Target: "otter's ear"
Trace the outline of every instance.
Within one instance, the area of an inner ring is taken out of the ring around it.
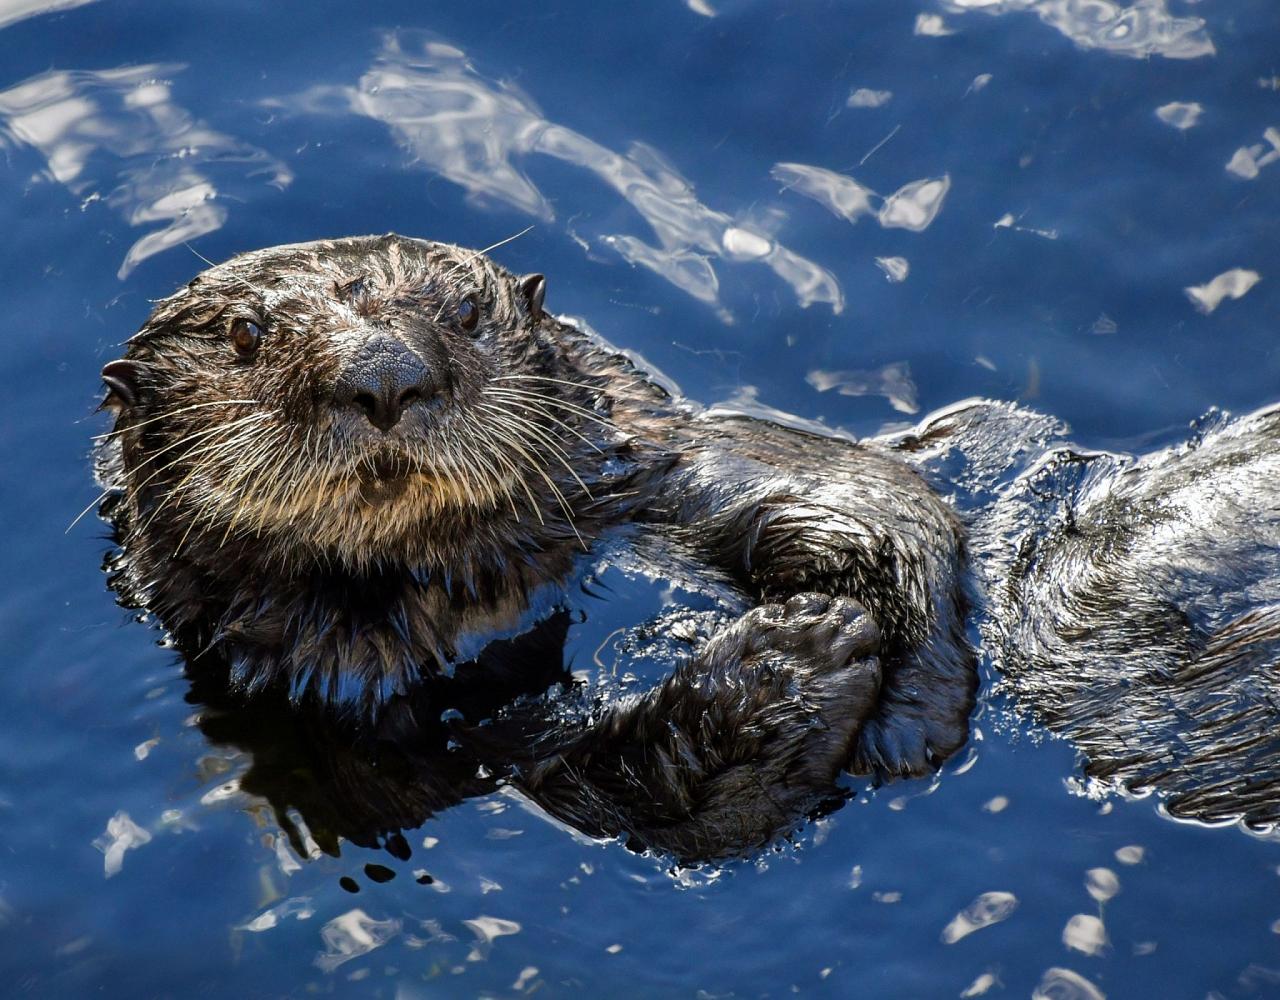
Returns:
[[[535,323],[539,321],[543,314],[543,307],[545,299],[546,287],[545,277],[540,274],[530,274],[521,278],[519,282],[519,289],[525,300],[529,315]]]
[[[136,405],[138,396],[138,379],[141,369],[137,363],[121,359],[110,362],[102,368],[101,377],[108,389],[108,394],[103,406],[120,405],[131,407]]]

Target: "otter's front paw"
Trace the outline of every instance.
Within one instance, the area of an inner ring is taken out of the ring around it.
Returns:
[[[758,606],[709,641],[699,654],[641,699],[616,706],[591,727],[559,746],[520,779],[522,786],[548,810],[582,829],[611,833],[627,831],[639,842],[694,861],[754,850],[793,826],[834,789],[834,780],[846,762],[863,721],[875,710],[880,687],[879,630],[862,607],[849,599],[804,593],[781,605]]]
[[[792,596],[786,603],[758,606],[711,640],[695,660],[672,679],[697,690],[701,697],[680,704],[691,708],[700,701],[710,702],[720,723],[704,737],[721,759],[748,762],[788,785],[829,783],[846,761],[857,732],[876,706],[880,683],[880,631],[861,604],[847,598],[808,593]]]
[[[730,668],[734,660],[745,663],[781,665],[779,659],[786,659],[787,668],[805,677],[818,677],[847,667],[852,660],[875,656],[879,651],[881,633],[864,608],[852,599],[804,592],[792,597],[784,604],[770,604],[754,608],[708,643],[699,658],[704,668]]]
[[[943,677],[930,686],[919,684],[908,687],[892,674],[883,690],[877,711],[863,726],[848,770],[855,774],[871,774],[883,779],[919,777],[933,772],[968,740],[968,718],[973,702],[972,684],[968,676]],[[934,670],[941,678],[942,670]]]

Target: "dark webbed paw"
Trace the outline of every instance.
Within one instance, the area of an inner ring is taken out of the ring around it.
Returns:
[[[852,659],[873,656],[879,652],[880,632],[863,607],[851,598],[804,593],[792,597],[784,604],[769,604],[754,608],[721,635],[714,637],[702,654],[701,660],[720,659],[726,650],[738,646],[739,658],[761,657],[773,653],[795,658],[792,667],[807,676],[817,676],[847,666]]]
[[[808,593],[794,596],[785,603],[757,607],[710,641],[697,658],[675,673],[659,697],[673,726],[688,740],[682,752],[720,763],[702,774],[702,805],[711,811],[794,809],[817,795],[831,792],[832,782],[848,760],[856,735],[877,704],[881,676],[879,659],[880,631],[861,605],[847,598]]]
[[[975,675],[970,662],[935,664],[922,671],[918,661],[902,671],[907,677],[893,676],[886,682],[879,707],[861,730],[848,770],[855,774],[872,774],[884,778],[920,777],[932,773],[968,740],[968,715],[972,709]]]
[[[860,727],[876,707],[880,686],[879,629],[859,604],[846,598],[803,593],[783,604],[757,607],[711,639],[699,654],[641,700],[612,710],[596,725],[537,767],[522,784],[549,808],[582,826],[634,833],[647,844],[689,859],[719,856],[759,847],[803,818],[823,798],[835,793],[834,780],[847,762]]]

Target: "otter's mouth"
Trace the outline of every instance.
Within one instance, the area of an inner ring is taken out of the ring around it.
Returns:
[[[360,486],[360,494],[365,501],[373,505],[379,505],[394,499],[402,494],[419,471],[418,465],[405,452],[389,449],[381,449],[362,458],[356,467],[356,473]]]
[[[406,479],[417,470],[414,463],[404,452],[383,450],[366,457],[361,462],[358,468],[358,473],[363,483],[390,482]]]

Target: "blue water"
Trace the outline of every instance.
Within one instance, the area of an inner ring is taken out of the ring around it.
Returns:
[[[0,289],[6,338],[0,436],[4,464],[0,684],[0,993],[42,996],[635,996],[877,996],[1280,997],[1280,845],[1272,838],[1169,821],[1154,800],[1091,799],[1079,792],[1075,754],[985,695],[967,749],[935,779],[869,790],[777,849],[718,869],[673,872],[666,861],[579,838],[503,794],[467,801],[407,833],[412,859],[344,844],[337,857],[295,851],[266,802],[237,788],[251,755],[203,736],[177,658],[112,602],[99,566],[108,544],[93,515],[63,533],[94,496],[88,461],[100,369],[159,298],[204,266],[243,249],[320,237],[391,230],[481,247],[533,229],[493,253],[512,270],[546,272],[549,308],[585,318],[616,344],[638,351],[699,400],[762,404],[863,435],[972,394],[1020,400],[1068,420],[1076,440],[1095,447],[1146,447],[1174,440],[1211,405],[1242,411],[1279,398],[1280,8],[1271,0],[855,0],[810,4],[663,0],[621,8],[599,2],[304,4],[0,0]],[[957,938],[956,914],[987,892],[1004,893],[1003,919]],[[365,873],[372,862],[396,874],[380,884]]]

